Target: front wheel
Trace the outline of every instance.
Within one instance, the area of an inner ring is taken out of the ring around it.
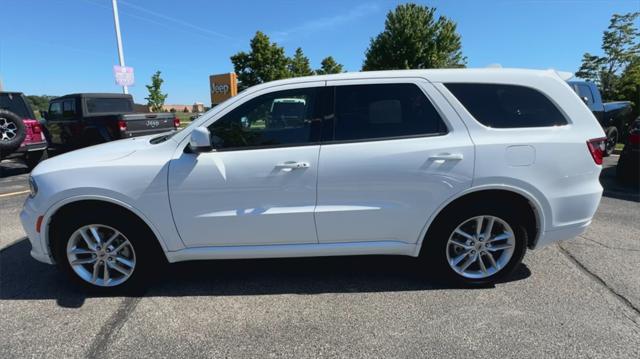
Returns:
[[[88,289],[105,292],[124,291],[129,292],[144,289],[144,280],[153,264],[154,254],[148,231],[141,229],[139,223],[133,221],[119,213],[110,213],[98,211],[92,211],[85,213],[76,213],[70,218],[61,220],[60,224],[56,226],[54,255],[60,269],[68,275],[75,282]]]
[[[527,233],[519,215],[506,205],[504,207],[471,205],[464,209],[455,213],[450,213],[438,221],[425,239],[425,257],[437,272],[456,282],[468,285],[492,284],[510,275],[521,262],[526,249]]]

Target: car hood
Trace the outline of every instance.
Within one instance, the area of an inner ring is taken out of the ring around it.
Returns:
[[[42,162],[32,171],[32,175],[36,176],[43,173],[73,168],[88,167],[98,166],[102,163],[107,163],[119,160],[128,157],[137,151],[145,149],[154,145],[150,143],[150,138],[158,137],[158,133],[154,135],[144,136],[110,142],[81,149],[77,150],[48,159]]]

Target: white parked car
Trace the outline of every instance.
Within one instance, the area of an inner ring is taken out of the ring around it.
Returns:
[[[451,69],[348,73],[283,80],[255,86],[209,111],[181,132],[122,140],[79,150],[44,161],[31,174],[32,191],[20,216],[31,243],[33,257],[45,263],[56,264],[80,283],[109,290],[139,286],[144,275],[163,262],[215,259],[383,254],[422,257],[426,268],[467,284],[492,283],[508,275],[520,263],[527,248],[533,249],[578,235],[589,225],[601,198],[600,175],[605,134],[590,111],[556,71],[501,69]],[[294,99],[300,99],[288,110],[273,110]]]

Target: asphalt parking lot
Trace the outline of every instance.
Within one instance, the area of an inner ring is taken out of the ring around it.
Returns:
[[[464,289],[442,286],[435,280],[414,274],[420,269],[413,259],[401,257],[358,257],[202,262],[173,265],[140,297],[96,297],[76,290],[52,267],[37,262],[29,256],[30,247],[17,218],[27,190],[27,175],[18,163],[3,163],[0,186],[0,358],[33,356],[62,358],[95,357],[447,357],[603,357],[640,358],[640,194],[637,189],[617,185],[613,178],[617,157],[609,157],[601,178],[606,192],[596,216],[588,231],[578,238],[528,253],[514,277],[491,288]]]

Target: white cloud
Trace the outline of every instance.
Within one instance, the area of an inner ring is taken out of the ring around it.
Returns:
[[[269,34],[272,40],[276,42],[282,42],[286,41],[288,37],[298,34],[302,34],[319,31],[325,29],[345,24],[366,16],[372,13],[379,11],[380,7],[376,4],[362,4],[344,13],[337,14],[333,16],[315,19],[310,20],[297,26],[288,29],[270,32]]]

